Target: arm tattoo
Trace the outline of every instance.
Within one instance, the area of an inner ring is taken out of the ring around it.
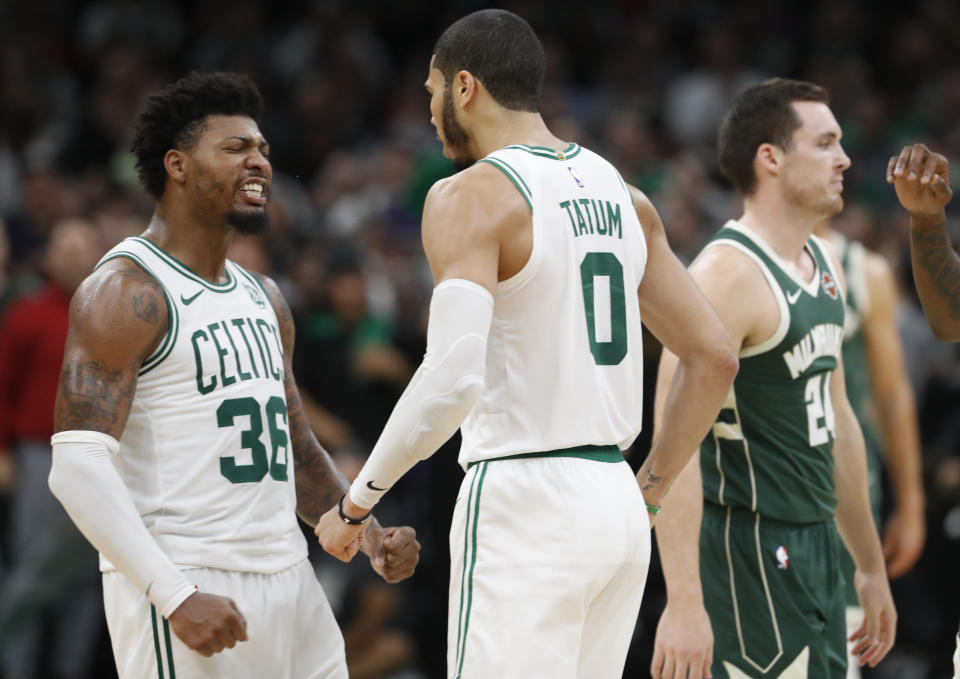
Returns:
[[[133,296],[133,305],[134,315],[150,324],[157,325],[160,321],[159,305],[156,296],[150,291],[145,291],[140,294]]]
[[[952,318],[960,319],[960,261],[953,249],[945,229],[936,228],[922,231],[911,230],[910,234],[914,255],[914,266],[918,269],[926,272],[948,308]]]
[[[111,370],[102,361],[89,361],[79,364],[65,364],[62,370],[60,382],[61,398],[56,415],[57,425],[60,430],[82,429],[110,433],[125,423],[127,412],[135,390],[135,370],[127,377],[119,370]]]
[[[295,327],[290,308],[274,283],[265,277],[261,277],[277,316],[284,353],[284,384],[288,414],[288,425],[294,464],[297,501],[297,512],[301,519],[311,526],[315,526],[321,516],[336,504],[350,485],[325,450],[316,439],[307,421],[292,370],[292,356],[295,337]]]
[[[648,471],[647,476],[647,482],[642,486],[642,490],[645,491],[650,490],[656,487],[661,481],[662,477],[654,474]]]
[[[348,482],[316,439],[307,422],[293,377],[289,372],[285,377],[288,412],[288,424],[294,461],[298,516],[311,526],[315,526],[321,515],[336,503],[349,487]]]

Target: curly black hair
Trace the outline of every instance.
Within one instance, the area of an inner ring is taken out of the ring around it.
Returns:
[[[169,149],[188,149],[198,140],[204,129],[206,117],[212,115],[240,115],[247,116],[259,122],[263,107],[263,100],[257,88],[248,77],[228,72],[197,73],[193,72],[149,97],[137,121],[131,150],[135,157],[139,179],[150,195],[159,200],[164,193],[167,175],[164,165],[164,156]]]

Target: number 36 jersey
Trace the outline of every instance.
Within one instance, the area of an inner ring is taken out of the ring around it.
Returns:
[[[271,573],[286,569],[306,557],[306,545],[295,515],[296,497],[286,409],[282,343],[275,311],[258,279],[228,259],[225,266],[226,283],[212,284],[146,239],[136,236],[123,241],[106,254],[101,263],[120,257],[130,259],[161,283],[168,308],[168,330],[157,349],[141,365],[131,410],[114,462],[150,534],[176,565]],[[113,567],[103,560],[100,567],[109,571]]]
[[[758,512],[766,518],[797,523],[831,520],[836,502],[833,472],[834,411],[830,391],[831,376],[837,367],[842,345],[844,318],[844,300],[824,241],[812,236],[804,246],[816,265],[813,279],[805,281],[755,233],[737,221],[729,221],[705,247],[724,245],[743,252],[760,268],[778,303],[780,319],[776,333],[763,343],[740,350],[740,369],[715,423],[701,447],[701,466],[705,501]]]
[[[525,200],[531,211],[533,243],[529,260],[517,274],[498,284],[487,349],[485,381],[481,397],[462,426],[461,464],[503,456],[591,445],[630,446],[640,430],[642,418],[642,332],[637,293],[646,266],[647,246],[629,191],[615,168],[600,156],[573,143],[561,151],[518,145],[499,150],[482,159],[505,174]]]

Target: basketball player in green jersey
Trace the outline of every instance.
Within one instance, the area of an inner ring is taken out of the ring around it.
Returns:
[[[826,220],[817,225],[815,234],[831,243],[842,266],[846,283],[843,359],[848,398],[862,428],[867,448],[868,485],[874,518],[880,526],[882,465],[887,464],[895,504],[883,529],[883,547],[889,577],[893,579],[904,575],[916,562],[922,551],[925,539],[925,502],[921,474],[921,454],[914,396],[906,372],[897,320],[897,291],[891,268],[883,256],[844,236]],[[858,606],[853,582],[854,564],[848,555],[843,555],[844,575],[847,582],[847,630],[853,632],[862,622],[862,611]],[[856,663],[848,663],[848,679],[855,679],[861,675]]]
[[[948,341],[960,341],[960,258],[953,249],[946,227],[945,207],[952,197],[949,174],[949,164],[945,156],[934,152],[921,143],[904,148],[899,155],[890,159],[887,171],[887,181],[893,184],[900,203],[910,213],[910,231],[911,255],[915,282],[926,317],[938,339]],[[954,665],[955,679],[960,679],[960,631],[958,631]]]
[[[727,112],[719,134],[720,167],[744,195],[744,216],[725,225],[690,268],[693,276],[717,310],[740,351],[740,371],[710,434],[675,484],[657,531],[669,599],[659,625],[651,670],[653,677],[793,677],[843,679],[847,666],[840,535],[857,564],[856,586],[866,619],[853,636],[861,664],[876,665],[894,644],[896,618],[880,544],[868,501],[863,437],[847,398],[841,356],[844,311],[842,271],[827,244],[812,235],[815,224],[842,209],[842,174],[850,163],[840,144],[841,133],[823,89],[810,83],[773,79],[744,92]],[[676,360],[666,351],[661,363],[656,412],[659,417],[666,384],[675,371]]]

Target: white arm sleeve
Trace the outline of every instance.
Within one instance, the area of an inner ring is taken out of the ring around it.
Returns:
[[[493,317],[494,300],[489,291],[477,283],[461,279],[442,281],[434,290],[430,306],[427,336],[427,351],[422,363],[396,405],[378,441],[350,490],[350,500],[362,508],[371,508],[390,487],[417,462],[430,456],[450,438],[467,416],[482,391],[487,340]]]
[[[196,589],[159,547],[148,531],[112,461],[112,456],[120,450],[117,440],[106,434],[94,431],[63,431],[52,436],[53,460],[48,483],[52,492],[64,506],[71,518],[89,542],[154,603],[163,616],[167,617]]]

